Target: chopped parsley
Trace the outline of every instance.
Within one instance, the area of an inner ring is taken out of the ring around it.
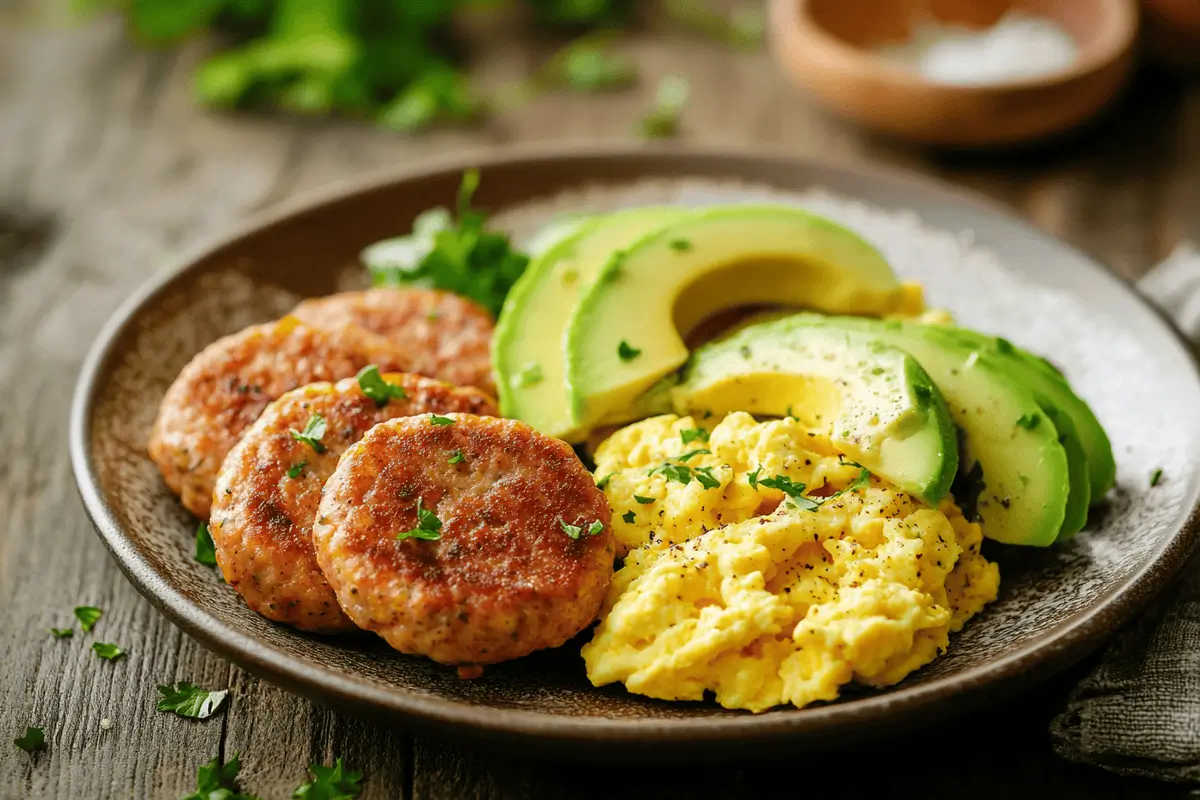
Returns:
[[[198,769],[195,791],[182,800],[260,800],[257,796],[240,792],[237,777],[240,770],[239,756],[235,753],[229,762],[221,764],[219,756]]]
[[[446,416],[440,416],[435,413],[430,413],[430,423],[437,426],[448,426],[454,424],[454,419]]]
[[[368,365],[359,371],[357,375],[357,382],[364,396],[374,401],[377,407],[384,407],[391,399],[404,400],[409,399],[406,390],[400,385],[386,382],[382,377],[376,365]]]
[[[1159,485],[1163,477],[1163,469],[1158,468],[1150,475],[1150,486],[1155,487]]]
[[[74,628],[53,628],[53,627],[48,630],[54,637],[60,639],[73,637],[74,632]]]
[[[694,470],[696,480],[706,489],[712,489],[720,486],[720,481],[712,473],[713,467],[710,466],[706,467],[698,467]]]
[[[655,498],[646,497],[634,494],[633,497],[636,502],[643,505],[651,504],[655,502]]]
[[[91,632],[94,626],[103,614],[102,610],[96,607],[84,606],[74,607],[74,615],[79,622],[83,632]]]
[[[616,473],[614,472],[606,475],[602,478],[595,484],[598,489],[602,490],[602,491],[606,489],[611,479]]]
[[[687,445],[695,441],[708,442],[710,437],[709,432],[702,428],[698,427],[696,428],[680,430],[680,434],[683,444]]]
[[[668,481],[674,481],[685,485],[692,480],[692,471],[689,467],[682,465],[667,463],[650,470],[650,476],[660,471],[666,477]]]
[[[28,752],[34,752],[46,749],[44,728],[28,726],[24,735],[13,740],[15,745],[22,750]]]
[[[97,642],[92,645],[93,650],[100,658],[111,661],[115,660],[125,655],[125,651],[114,644]]]
[[[207,566],[216,566],[215,545],[206,522],[200,521],[195,536],[194,558],[197,562]]]
[[[758,480],[762,467],[760,466],[753,471],[747,474],[748,482],[752,489],[757,490],[759,480]]]
[[[659,84],[654,105],[641,120],[640,133],[646,138],[665,138],[674,136],[678,130],[680,118],[689,98],[690,86],[686,78],[679,75],[671,74],[663,77]]]
[[[758,484],[768,488],[776,489],[782,492],[798,507],[805,510],[815,510],[820,507],[820,503],[809,497],[802,495],[806,488],[806,483],[795,482],[785,476],[776,476],[757,480]]]
[[[626,511],[622,516],[623,521],[627,524],[633,524],[636,519],[636,514],[632,511]]]
[[[675,460],[685,462],[696,456],[701,455],[711,454],[711,450],[704,448],[703,448],[690,451],[675,457]]]
[[[442,523],[435,513],[423,507],[423,499],[418,497],[416,507],[417,518],[418,522],[416,528],[397,534],[395,538],[399,541],[411,538],[429,541],[440,540]]]
[[[360,796],[362,789],[360,785],[364,773],[346,770],[339,756],[332,768],[316,764],[309,764],[309,773],[313,779],[299,786],[292,794],[292,798],[300,800],[351,800]]]
[[[174,685],[159,685],[157,688],[162,697],[156,704],[157,711],[172,712],[182,717],[197,719],[205,719],[213,715],[221,706],[228,694],[228,690],[216,691],[209,691],[185,681],[181,681]]]
[[[689,252],[692,248],[692,244],[689,240],[683,239],[673,239],[670,243],[670,248],[678,252]]]
[[[535,385],[544,380],[544,373],[540,364],[535,363],[531,363],[520,372],[517,377],[517,385],[520,387],[527,387]]]
[[[621,361],[628,362],[639,356],[643,351],[632,346],[625,340],[621,340],[618,346],[618,355]]]
[[[1031,430],[1037,426],[1041,420],[1040,414],[1034,413],[1021,415],[1016,422],[1017,426],[1027,430]]]
[[[325,418],[320,413],[314,413],[308,421],[303,431],[299,432],[294,430],[289,431],[293,439],[306,444],[319,454],[326,452],[326,447],[320,441],[326,433],[327,427]]]
[[[453,465],[462,463],[465,461],[465,457],[461,450],[456,450],[447,458],[447,463]]]
[[[307,460],[302,460],[290,467],[287,472],[288,477],[294,479],[299,477],[307,465]]]
[[[582,526],[568,524],[560,517],[558,521],[562,530],[570,538],[576,540],[580,538],[581,534],[585,532],[592,536],[600,534],[604,528],[604,524],[599,520],[594,521],[585,528]]]

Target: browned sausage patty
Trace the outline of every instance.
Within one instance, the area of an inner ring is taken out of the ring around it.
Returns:
[[[563,644],[595,619],[611,579],[614,553],[608,502],[569,446],[518,421],[451,413],[441,420],[428,416],[397,419],[379,424],[346,451],[326,485],[312,534],[318,561],[345,612],[363,629],[376,631],[395,649],[461,667],[502,661]],[[396,537],[415,530],[419,536]]]
[[[351,377],[367,364],[377,364],[382,371],[401,371],[405,356],[380,337],[351,328],[327,331],[306,326],[289,317],[277,322],[251,327],[218,340],[193,357],[166,392],[151,434],[148,449],[170,488],[179,495],[184,506],[199,517],[208,518],[213,489],[222,461],[241,435],[269,403],[286,392],[305,384]]]
[[[478,389],[457,387],[412,374],[385,374],[381,376],[395,397],[376,400],[365,396],[357,379],[313,384],[288,392],[268,406],[227,456],[217,480],[210,526],[219,564],[226,581],[243,596],[250,608],[273,620],[316,633],[355,630],[353,623],[345,616],[317,564],[310,535],[323,488],[343,452],[380,421],[416,414],[459,411],[475,414],[496,414],[493,400]],[[323,436],[310,442],[298,439],[292,432],[303,432],[315,417],[324,424]]]
[[[458,385],[478,387],[494,395],[495,391],[491,370],[490,350],[493,333],[493,320],[487,311],[470,300],[448,292],[423,289],[374,288],[369,290],[348,292],[307,300],[299,304],[292,313],[306,323],[317,327],[334,328],[347,324],[353,324],[384,337],[408,354],[410,358],[406,370]]]

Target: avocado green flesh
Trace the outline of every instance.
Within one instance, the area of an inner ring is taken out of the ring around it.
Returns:
[[[882,343],[903,350],[917,360],[944,396],[951,418],[963,434],[959,457],[959,474],[964,490],[956,490],[956,501],[967,507],[974,498],[984,536],[1002,543],[1045,547],[1054,543],[1063,529],[1070,493],[1068,459],[1057,430],[1029,390],[1007,372],[972,349],[932,333],[935,326],[805,314],[743,330],[742,335],[780,336],[792,328],[830,325],[867,332]],[[1017,420],[1039,417],[1037,425],[1022,427]]]
[[[707,411],[726,413],[737,410],[773,416],[794,416],[812,428],[826,432],[836,447],[871,471],[934,507],[948,492],[957,469],[956,431],[940,394],[916,360],[899,349],[878,345],[870,337],[852,332],[811,327],[790,329],[783,336],[763,336],[750,331],[697,349],[680,383],[672,392],[676,413],[685,414]]]
[[[1070,487],[1067,506],[1064,513],[1064,521],[1056,541],[1066,541],[1086,526],[1090,505],[1091,491],[1087,457],[1080,441],[1078,432],[1070,415],[1060,410],[1048,399],[1040,395],[1035,395],[1043,411],[1047,415],[1058,431],[1060,440],[1066,456],[1068,468],[1068,480]]]
[[[947,328],[948,332],[974,347],[990,354],[995,358],[1022,370],[1023,378],[1040,396],[1070,418],[1085,456],[1090,485],[1089,490],[1090,503],[1100,502],[1115,483],[1116,468],[1110,440],[1089,406],[1071,388],[1062,374],[1041,357],[1012,345],[1007,341],[971,330],[959,328]]]
[[[543,433],[562,438],[578,438],[565,372],[564,357],[565,330],[579,297],[616,252],[647,233],[686,216],[690,211],[682,208],[646,207],[557,223],[560,227],[538,235],[543,247],[507,297],[500,315],[493,343],[493,364],[496,373],[501,414],[524,421]]]
[[[847,314],[884,315],[902,302],[902,289],[886,260],[871,245],[848,230],[798,209],[783,206],[724,208],[704,211],[641,239],[608,265],[581,299],[570,323],[567,339],[567,369],[575,416],[582,428],[630,421],[637,397],[685,363],[689,354],[682,335],[716,312],[741,306],[765,303]],[[622,342],[638,352],[634,357],[621,358]]]

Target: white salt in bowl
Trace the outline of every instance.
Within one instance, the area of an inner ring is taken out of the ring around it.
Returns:
[[[886,134],[921,143],[955,147],[989,147],[1010,145],[1046,138],[1077,127],[1096,117],[1114,101],[1126,84],[1133,66],[1139,19],[1134,0],[770,0],[771,53],[787,75],[825,108]],[[1039,22],[1068,36],[1074,52],[1069,59],[1058,58],[1045,41],[1040,48],[1031,35],[990,48],[978,47],[980,62],[972,67],[969,58],[961,58],[937,80],[914,66],[880,53],[940,25],[974,30],[979,37],[1018,16]],[[973,72],[990,71],[990,79],[972,82]],[[1046,71],[1031,69],[1031,62],[1046,58]]]

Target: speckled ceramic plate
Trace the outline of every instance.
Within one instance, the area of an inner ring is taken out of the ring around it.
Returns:
[[[81,373],[71,419],[72,458],[81,494],[100,534],[130,581],[176,623],[209,647],[269,680],[324,702],[392,715],[415,725],[514,746],[605,757],[697,753],[743,756],[873,735],[970,707],[1065,666],[1095,646],[1160,587],[1182,563],[1196,539],[1200,470],[1200,384],[1196,364],[1169,324],[1122,282],[1087,258],[1007,214],[961,193],[924,181],[779,157],[673,149],[511,151],[389,175],[325,195],[271,216],[164,272],[122,307],[100,336]],[[463,167],[480,166],[484,177],[477,201],[521,239],[556,214],[662,202],[687,204],[770,199],[797,203],[842,220],[882,248],[900,274],[925,282],[930,304],[950,308],[964,324],[998,333],[1050,357],[1092,405],[1113,439],[1120,474],[1109,504],[1072,543],[1046,550],[992,548],[1003,575],[1000,599],[952,640],[949,653],[891,690],[852,692],[835,704],[750,715],[707,704],[659,702],[587,683],[577,643],[488,669],[482,680],[460,681],[450,669],[392,652],[372,636],[320,638],[300,634],[252,614],[214,572],[192,560],[195,523],[166,488],[144,451],[149,428],[163,391],[190,357],[218,336],[280,315],[298,299],[365,283],[357,255],[370,242],[407,231],[414,216],[427,206],[451,202]],[[1147,475],[1161,467],[1168,479],[1152,490]]]

